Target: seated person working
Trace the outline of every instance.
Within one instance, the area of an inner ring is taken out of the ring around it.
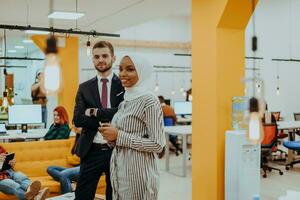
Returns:
[[[81,128],[77,128],[75,127],[76,136],[75,141],[70,151],[70,155],[67,156],[67,162],[72,165],[77,167],[68,168],[57,166],[49,166],[47,170],[48,174],[55,179],[55,180],[60,182],[61,190],[61,194],[72,192],[72,183],[73,181],[77,181],[79,174],[80,168],[79,163],[80,165],[80,159],[75,153],[76,148],[77,146],[81,131]]]
[[[53,111],[53,120],[54,122],[50,127],[48,131],[44,137],[45,140],[66,139],[68,139],[70,134],[70,129],[68,124],[69,122],[67,113],[64,107],[60,106],[57,106]]]
[[[21,172],[17,172],[13,169],[16,163],[14,159],[9,161],[9,165],[11,165],[11,169],[0,171],[0,192],[2,192],[6,194],[10,194],[14,195],[20,200],[44,200],[48,194],[49,190],[48,188],[45,188],[41,190],[41,183],[42,182],[38,181],[31,182],[26,175]],[[1,145],[0,148],[0,160],[1,162],[5,160],[7,152],[6,151]]]
[[[171,118],[173,122],[172,126],[173,125],[175,125],[177,121],[177,118],[173,108],[165,103],[165,100],[163,96],[158,96],[162,109],[163,113],[163,117],[166,118]],[[179,151],[182,152],[182,150],[177,142],[177,136],[175,135],[170,134],[169,136],[169,140],[175,148],[175,153],[178,157],[179,154]]]

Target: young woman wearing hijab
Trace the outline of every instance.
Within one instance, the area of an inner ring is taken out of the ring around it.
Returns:
[[[111,125],[107,124],[103,125],[99,129],[105,139],[109,142],[114,143],[115,147],[112,154],[111,161],[111,180],[113,192],[113,200],[119,200],[127,199],[134,200],[156,200],[158,195],[159,181],[159,170],[157,162],[157,154],[162,152],[166,142],[163,125],[163,116],[160,103],[155,95],[151,93],[147,86],[147,80],[151,77],[152,67],[142,58],[138,56],[126,56],[121,59],[119,70],[119,76],[122,84],[125,88],[124,100],[119,106],[119,110],[114,116]]]

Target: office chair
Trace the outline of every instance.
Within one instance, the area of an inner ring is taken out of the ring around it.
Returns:
[[[178,142],[177,144],[177,136],[175,135],[170,134],[169,136],[169,140],[175,148],[175,153],[177,157],[180,154],[178,153],[179,151],[182,152],[182,151],[181,147],[180,149]],[[173,118],[169,117],[164,117],[164,126],[174,126],[175,124]]]
[[[294,120],[296,121],[300,121],[300,113],[294,113]],[[299,137],[300,135],[300,130],[296,130],[295,134],[296,133]]]
[[[283,144],[285,147],[291,150],[296,151],[300,151],[300,140],[296,141],[284,141]],[[291,166],[292,169],[293,167],[293,165],[296,164],[300,163],[300,159],[296,160],[295,160],[287,164],[286,165],[286,170],[289,170]]]
[[[294,113],[294,120],[296,121],[300,121],[300,113]]]
[[[282,143],[281,140],[289,136],[288,135],[282,131],[277,131],[277,144],[272,148],[273,158],[272,160],[275,161],[286,161],[287,155],[288,154],[284,151],[278,148],[278,145]],[[274,115],[271,115],[271,125],[272,123],[276,125],[276,130],[277,128],[276,121],[277,123],[277,121]],[[268,124],[265,120],[265,115],[262,119],[262,123],[264,124]],[[278,151],[279,153],[279,159],[278,156]]]
[[[280,111],[275,111],[270,113],[275,117],[276,121],[280,121],[281,120],[280,115]]]
[[[277,138],[278,136],[277,140],[278,138],[278,144],[281,144],[283,140],[283,139],[288,137],[288,134],[284,133],[282,129],[277,135],[278,135]],[[276,121],[276,122],[281,120],[280,113],[280,111],[273,111],[275,112],[271,112],[271,113],[274,117]],[[285,158],[281,159],[277,159],[277,161],[285,161],[286,156],[287,158],[287,153],[284,151],[280,149],[277,149],[273,152],[275,152],[279,151],[281,155],[283,154]]]
[[[283,172],[278,168],[272,167],[268,165],[268,156],[269,158],[272,154],[272,150],[277,144],[277,127],[276,123],[271,123],[273,124],[263,124],[264,136],[264,138],[262,142],[261,143],[261,167],[264,173],[262,178],[266,178],[267,176],[267,170],[271,172],[273,170],[279,171],[279,175],[283,175]]]

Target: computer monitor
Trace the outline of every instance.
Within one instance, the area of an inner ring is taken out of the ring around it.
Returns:
[[[2,134],[6,133],[6,128],[4,123],[0,123],[0,134]]]
[[[192,115],[192,102],[188,101],[183,101],[179,102],[174,102],[174,110],[177,116],[178,115]]]
[[[11,124],[21,124],[22,130],[22,132],[27,132],[27,125],[29,124],[33,124],[42,123],[42,116],[41,105],[36,104],[34,105],[13,105],[8,107],[8,123]]]

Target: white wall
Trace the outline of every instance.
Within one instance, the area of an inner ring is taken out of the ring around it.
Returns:
[[[170,42],[191,42],[191,23],[190,18],[182,17],[180,18],[167,18],[153,21],[123,30],[119,31],[122,39],[161,41]],[[167,66],[174,66],[187,67],[187,69],[191,69],[191,57],[177,56],[172,55],[175,53],[190,53],[190,51],[174,49],[144,48],[135,48],[115,47],[115,54],[117,58],[115,64],[115,68],[114,72],[118,74],[118,65],[123,54],[134,52],[141,54],[150,61],[152,65]],[[157,94],[162,95],[175,101],[180,101],[185,99],[180,89],[182,86],[187,91],[191,86],[191,72],[154,72],[152,76],[152,83],[149,87],[154,90],[156,82],[156,76],[160,88]],[[80,77],[79,79],[81,83],[95,76],[95,70],[89,71],[81,70],[84,68],[93,68],[91,58],[87,57],[85,48],[81,48],[79,53]],[[170,94],[173,89],[175,91],[175,95]]]
[[[300,17],[300,1],[296,0],[283,1],[281,0],[260,0],[255,12],[255,23],[256,34],[258,38],[258,49],[256,56],[262,57],[265,59],[256,63],[260,65],[261,76],[264,82],[264,86],[265,90],[264,95],[270,111],[281,111],[282,115],[286,120],[293,119],[293,112],[300,112],[300,88],[299,90],[300,82],[300,63],[292,62],[275,62],[270,60],[273,58],[291,58],[300,59],[300,41],[297,36],[300,34],[300,28],[297,21]],[[252,23],[252,18],[247,27],[245,36],[246,48],[246,56],[253,56],[251,49],[251,38],[253,34]],[[280,94],[277,97],[276,92],[277,83],[276,77],[278,73],[279,79]],[[246,60],[247,67],[253,67],[252,61]],[[246,75],[249,77],[252,72],[246,70]]]

